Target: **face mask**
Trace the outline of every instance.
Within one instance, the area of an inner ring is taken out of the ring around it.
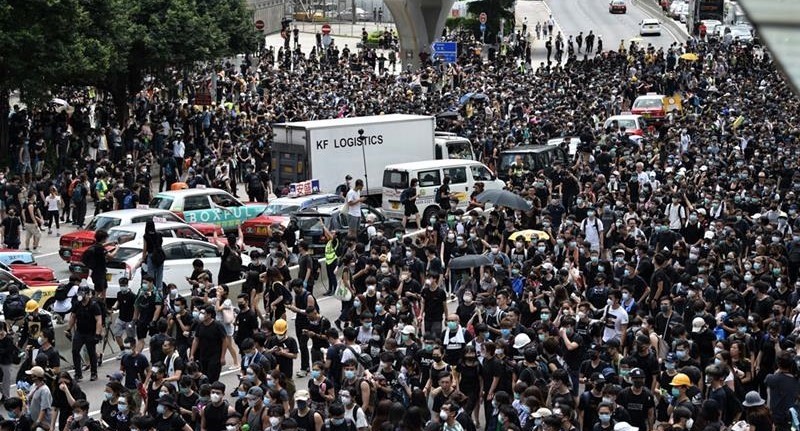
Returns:
[[[269,420],[270,424],[273,428],[278,426],[280,422],[280,418],[276,417],[270,417]]]
[[[669,310],[669,306],[667,305],[662,305],[661,304],[660,309],[662,313],[667,313]]]
[[[599,414],[599,420],[603,423],[609,423],[611,419],[611,415],[609,414]]]
[[[458,322],[448,321],[447,324],[449,330],[453,331],[457,329],[458,327]]]
[[[473,299],[472,295],[464,295],[463,297],[463,301],[468,304],[472,303]]]
[[[538,334],[538,337],[539,341],[543,342],[546,338],[546,335],[544,334]]]
[[[353,307],[357,308],[361,306],[361,302],[357,300],[355,301],[353,301]]]
[[[665,362],[665,368],[668,370],[673,370],[675,369],[675,365],[674,362]]]
[[[169,392],[167,391],[162,391],[158,393],[160,397],[168,396],[169,394]]]
[[[226,425],[226,431],[235,431],[237,426],[235,425]]]
[[[362,326],[367,329],[371,328],[372,326],[372,322],[362,322]]]
[[[542,313],[540,316],[542,321],[549,321],[550,317],[550,314],[548,313]]]
[[[612,403],[613,405],[614,401],[612,398],[608,397],[603,397],[602,400],[603,402]]]
[[[193,311],[192,313],[192,317],[195,319],[199,319],[200,313],[196,311]]]
[[[128,293],[130,290],[128,286],[120,286],[120,292],[123,293]]]
[[[444,411],[440,411],[439,414],[440,419],[443,421],[447,421],[447,420],[449,416],[448,412]]]
[[[178,293],[177,289],[174,289],[170,290],[170,296],[174,298],[175,297],[179,294]]]
[[[499,248],[497,247],[491,247],[491,253],[493,254],[497,254],[499,252]]]
[[[165,406],[163,405],[158,405],[157,408],[157,413],[163,415],[165,412]]]
[[[386,266],[382,266],[381,269],[381,273],[384,274],[388,274],[389,272],[389,268]]]
[[[332,418],[331,420],[331,424],[337,426],[339,426],[343,424],[344,422],[344,418]]]
[[[633,386],[633,387],[637,388],[640,388],[644,386],[644,381],[640,380],[636,380],[632,382]]]
[[[76,422],[78,422],[82,420],[84,416],[82,413],[73,413],[73,420]]]
[[[246,392],[241,390],[238,390],[237,393],[238,398],[244,398],[246,396]]]
[[[501,336],[504,337],[504,338],[509,336],[511,331],[507,328],[503,328],[499,331],[501,332]]]
[[[353,370],[346,370],[345,372],[345,376],[347,379],[351,379],[355,378],[355,371]]]
[[[680,359],[684,359],[686,356],[686,351],[684,350],[679,350],[675,352],[676,359],[677,357],[680,361]]]
[[[341,396],[341,400],[344,405],[349,405],[351,402],[351,397],[349,396]]]
[[[307,405],[307,401],[298,400],[297,402],[296,400],[296,405],[299,410],[305,410],[308,404]]]
[[[112,393],[104,392],[104,398],[109,401],[110,401],[113,396],[113,394]]]
[[[693,426],[694,422],[695,421],[691,418],[689,418],[686,422],[686,429],[691,430]]]
[[[211,399],[212,403],[217,403],[221,401],[221,395],[216,393],[212,393],[210,396],[210,401]]]
[[[411,251],[406,251],[405,254],[406,258],[411,258],[412,256],[413,255]]]
[[[535,426],[541,426],[542,424],[543,423],[541,418],[535,418],[534,421]]]
[[[592,263],[597,263],[599,260],[600,259],[596,256],[591,256],[590,259]]]
[[[623,301],[627,301],[630,297],[631,296],[627,293],[622,293],[622,299]],[[626,274],[624,275],[628,275],[629,270],[628,272],[626,269]]]
[[[124,412],[127,411],[127,404],[125,403],[120,403],[118,402],[117,406],[117,410],[120,412]]]

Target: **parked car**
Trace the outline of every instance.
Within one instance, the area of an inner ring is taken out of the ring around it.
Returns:
[[[684,1],[681,1],[678,0],[674,1],[670,4],[669,9],[668,15],[672,18],[678,18],[679,16],[680,11],[684,6],[688,7],[688,3]]]
[[[8,271],[0,268],[0,305],[3,303],[8,295],[9,288],[15,284],[19,289],[20,294],[36,301],[43,310],[50,310],[54,301],[54,297],[58,282],[53,282],[37,284],[30,284],[23,281]],[[3,308],[0,306],[0,314]]]
[[[163,282],[167,284],[174,283],[178,288],[180,295],[187,295],[191,290],[186,278],[192,274],[193,270],[192,262],[196,259],[201,259],[204,264],[204,268],[210,271],[215,281],[220,267],[222,254],[218,246],[209,242],[191,239],[175,238],[165,238],[162,245],[165,254]],[[116,299],[119,289],[119,279],[123,277],[127,278],[132,291],[137,294],[142,282],[142,271],[137,266],[142,256],[142,247],[130,244],[121,244],[115,258],[107,261],[107,272],[108,288],[106,294],[107,298]],[[242,267],[249,265],[251,259],[243,252],[242,257]],[[92,285],[91,279],[87,279],[88,283]]]
[[[0,249],[0,262],[7,265],[16,264],[36,264],[35,259],[32,252],[28,251],[11,249]]]
[[[625,14],[627,10],[627,6],[626,5],[625,0],[611,0],[609,3],[609,13],[613,14],[618,13],[620,13]]]
[[[625,129],[625,133],[629,135],[643,135],[646,125],[642,115],[628,114],[624,114],[620,115],[615,115],[608,118],[604,123],[603,128],[613,127],[616,121],[616,126],[615,130],[619,130],[624,127]]]
[[[128,246],[132,246],[143,247],[144,242],[143,237],[145,229],[146,223],[136,223],[128,225],[120,226],[109,229],[109,236],[108,243],[126,244]],[[181,222],[155,222],[156,231],[164,238],[177,238],[190,239],[209,242],[209,238],[191,225]],[[69,271],[73,274],[78,275],[84,278],[88,277],[89,271],[82,262],[83,253],[91,246],[86,246],[73,251],[70,262]],[[218,240],[227,242],[222,237]],[[109,250],[114,246],[108,246]]]
[[[327,20],[322,11],[299,11],[293,13],[292,17],[294,21],[309,22],[323,22]]]
[[[270,226],[277,224],[285,226],[288,224],[291,214],[321,205],[332,203],[344,203],[344,198],[337,194],[327,193],[321,193],[306,196],[294,197],[283,197],[275,199],[269,202],[262,214],[246,221],[242,225],[243,239],[245,244],[254,247],[263,247],[268,239],[268,234]]]
[[[0,262],[0,268],[11,273],[24,282],[34,285],[57,282],[53,269],[42,266],[27,264],[17,264],[7,265]]]
[[[199,223],[216,225],[227,232],[236,231],[243,222],[262,214],[267,205],[266,203],[243,203],[224,190],[213,188],[195,188],[162,192],[155,195],[150,202],[150,208],[170,211],[190,224]]]
[[[102,213],[92,219],[85,229],[62,235],[59,241],[60,248],[59,255],[65,262],[70,262],[73,251],[79,249],[86,247],[95,243],[95,232],[102,229],[107,231],[113,227],[145,222],[154,219],[160,219],[164,221],[184,222],[180,217],[166,209],[126,209]]]
[[[298,231],[298,239],[302,240],[309,244],[313,255],[318,256],[323,256],[326,242],[322,225],[342,240],[348,235],[348,223],[347,214],[341,212],[341,204],[327,204],[309,210],[296,213],[291,217],[297,221]],[[399,220],[387,218],[382,211],[367,204],[361,204],[362,220],[358,234],[358,240],[365,244],[368,240],[367,229],[367,220],[372,219],[372,225],[382,230],[385,236],[390,238],[399,233],[405,233]]]
[[[558,146],[566,150],[568,154],[571,158],[575,156],[581,143],[580,137],[576,136],[564,136],[566,137],[561,137],[549,139],[546,143],[546,145],[551,146]]]
[[[655,19],[643,19],[640,24],[640,36],[657,35],[661,35],[661,24],[659,20]]]
[[[355,16],[356,21],[367,21],[372,19],[372,14],[361,8],[356,7],[355,12],[356,18]],[[338,14],[338,17],[340,20],[351,21],[353,20],[353,9],[346,9]]]

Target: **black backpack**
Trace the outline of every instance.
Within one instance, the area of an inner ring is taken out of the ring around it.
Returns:
[[[16,295],[9,295],[5,300],[3,304],[3,313],[6,320],[19,320],[25,316],[25,304],[26,300],[20,295],[18,294]]]
[[[409,198],[411,194],[411,188],[407,188],[402,192],[399,199],[401,204],[406,204],[409,202]]]
[[[236,252],[232,250],[230,250],[227,256],[224,261],[225,268],[230,271],[235,272],[241,271],[242,263],[242,259],[240,255]]]
[[[55,301],[63,301],[67,299],[69,292],[71,288],[71,285],[67,283],[61,283],[56,289],[54,296]]]

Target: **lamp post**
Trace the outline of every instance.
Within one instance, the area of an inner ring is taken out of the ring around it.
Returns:
[[[357,139],[359,140],[362,152],[362,157],[364,169],[364,176],[365,190],[369,191],[368,177],[367,166],[365,151],[365,143],[364,130],[359,128],[358,132],[359,136]]]

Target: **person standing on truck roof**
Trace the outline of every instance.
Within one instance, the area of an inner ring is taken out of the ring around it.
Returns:
[[[366,197],[361,197],[360,193],[364,185],[363,180],[359,179],[355,181],[355,187],[347,192],[346,199],[348,207],[348,235],[353,238],[356,238],[358,234],[359,226],[361,219],[361,203],[365,201]]]
[[[351,182],[352,178],[351,175],[347,174],[345,178],[345,183],[340,184],[336,189],[336,194],[342,197],[343,198],[345,198],[348,193],[351,189]]]

